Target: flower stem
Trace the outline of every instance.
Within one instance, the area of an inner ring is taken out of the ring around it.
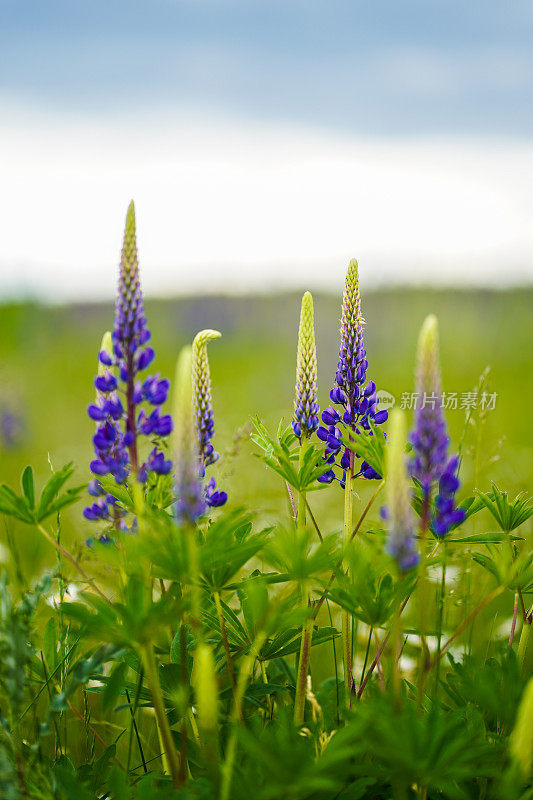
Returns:
[[[343,627],[342,631],[343,641],[343,653],[345,696],[345,704],[347,709],[351,708],[352,680],[352,655],[351,632],[351,619],[349,614],[346,610],[343,614]],[[350,465],[346,472],[344,514],[344,547],[347,547],[352,538],[353,494],[352,490],[354,453],[350,450]]]
[[[420,649],[418,670],[417,693],[417,703],[420,708],[423,705],[425,682],[428,665],[429,655],[426,638],[427,604],[427,580],[426,567],[427,569],[426,539],[429,521],[429,498],[426,494],[424,501],[420,526],[420,550],[421,556],[419,565],[418,580],[418,600],[419,622]]]
[[[224,616],[219,591],[214,591],[214,597],[221,633],[226,659],[231,684],[234,698],[236,701],[237,686],[233,661],[231,655]],[[240,721],[244,723],[244,720],[241,713]]]
[[[242,701],[248,681],[252,672],[253,666],[258,654],[266,639],[266,632],[261,630],[256,636],[247,655],[243,659],[238,678],[236,700],[230,718],[231,732],[228,739],[225,762],[222,768],[222,780],[220,794],[220,800],[228,800],[231,789],[231,784],[237,744],[235,726],[242,713]]]
[[[145,671],[152,698],[153,706],[164,751],[175,788],[179,787],[180,783],[180,761],[178,753],[176,749],[166,713],[158,671],[152,643],[143,646],[141,653]]]
[[[302,628],[301,642],[299,656],[294,711],[294,721],[297,726],[302,725],[304,718],[307,678],[310,655],[310,647],[313,623],[311,617],[307,616]],[[299,535],[304,537],[306,522],[306,499],[305,492],[300,492],[298,498],[298,509],[297,526]],[[309,595],[306,584],[302,581],[302,604],[307,613],[309,602]],[[299,469],[303,466],[304,447],[303,443],[300,447],[299,460]]]
[[[447,554],[446,549],[446,544],[444,541],[443,548],[443,557],[441,579],[438,606],[438,618],[437,641],[437,653],[440,651],[444,618],[444,602],[446,578],[446,558]],[[440,672],[440,660],[438,660],[435,679],[435,692],[437,695],[438,692]]]
[[[525,673],[526,657],[531,629],[532,628],[531,611],[525,616],[519,641],[518,652],[519,661],[523,672]]]

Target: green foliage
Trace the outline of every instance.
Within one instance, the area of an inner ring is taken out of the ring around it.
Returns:
[[[355,452],[357,458],[361,458],[367,462],[379,475],[386,477],[386,442],[385,433],[381,426],[375,424],[369,419],[370,430],[368,431],[362,428],[355,441],[346,443],[349,448]]]
[[[5,484],[0,486],[0,512],[29,524],[39,523],[54,514],[78,501],[82,491],[85,487],[81,486],[61,491],[74,472],[72,462],[52,474],[43,488],[38,502],[36,505],[33,472],[31,466],[26,467],[21,478],[22,495],[18,495]]]
[[[395,608],[404,598],[413,585],[414,576],[408,576],[399,581],[395,581],[392,574],[387,570],[391,568],[390,560],[370,541],[365,548],[352,543],[346,552],[345,563],[349,568],[349,575],[342,569],[336,568],[337,578],[333,588],[328,593],[331,600],[359,620],[372,627],[382,627],[390,620]]]
[[[477,495],[480,502],[484,507],[488,509],[502,530],[507,533],[515,529],[521,525],[533,515],[533,497],[528,497],[525,492],[519,494],[512,502],[508,500],[508,493],[499,489],[493,481],[492,486],[492,491],[487,494],[478,490]]]
[[[258,445],[265,455],[257,455],[267,466],[280,476],[292,487],[297,491],[302,492],[317,491],[325,486],[317,483],[317,479],[330,469],[322,460],[323,452],[323,446],[309,440],[304,443],[304,454],[301,467],[298,463],[300,446],[291,426],[283,427],[283,421],[280,421],[275,439],[271,435],[258,417],[251,420],[255,430],[251,437],[253,442]]]

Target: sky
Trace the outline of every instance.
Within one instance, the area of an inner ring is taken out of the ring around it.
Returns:
[[[131,197],[136,203],[143,284],[150,294],[340,287],[348,259],[358,257],[362,277],[369,286],[408,283],[487,285],[522,284],[533,280],[533,2],[527,1],[385,0],[381,2],[290,0],[139,0],[83,3],[78,0],[0,0],[0,297],[27,294],[53,299],[108,298],[114,293],[124,215]]]

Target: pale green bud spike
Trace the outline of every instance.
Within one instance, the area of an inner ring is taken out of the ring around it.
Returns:
[[[177,499],[176,506],[176,516],[179,521],[193,522],[199,518],[205,509],[201,484],[199,476],[199,463],[197,447],[197,439],[193,415],[192,392],[192,349],[189,345],[181,349],[177,362],[174,389],[173,411],[174,429],[172,446],[174,457]]]
[[[138,259],[136,237],[136,226],[134,202],[131,201],[127,211],[124,238],[123,244],[121,265],[125,272],[131,275],[137,270],[138,264]]]
[[[409,486],[407,478],[405,459],[405,445],[407,433],[405,414],[399,409],[393,409],[390,414],[387,453],[387,471],[388,507],[391,518],[396,519],[410,513],[409,492]]]
[[[308,435],[314,431],[318,425],[317,376],[317,361],[315,340],[313,299],[310,292],[306,292],[302,297],[298,339],[294,412],[295,420],[292,427],[298,435]]]
[[[533,768],[533,678],[530,678],[525,688],[521,702],[518,711],[514,728],[511,734],[510,739],[509,746],[511,757],[522,773],[524,780],[529,777]]]
[[[176,455],[194,448],[195,441],[193,431],[192,386],[192,350],[191,346],[184,346],[181,351],[177,361],[174,386],[173,418],[174,422],[174,444]]]
[[[113,353],[113,349],[112,336],[110,331],[106,331],[103,336],[100,348],[100,352],[104,351],[109,354],[112,358],[114,357]],[[113,372],[113,369],[103,364],[98,359],[98,374],[103,375],[110,371]]]
[[[207,403],[211,401],[210,392],[210,372],[207,351],[207,344],[208,342],[221,337],[221,333],[212,329],[207,329],[199,332],[194,338],[192,348],[192,373],[195,410],[197,414],[203,407]]]
[[[441,391],[441,384],[439,358],[439,346],[438,321],[436,315],[429,315],[425,319],[419,334],[417,356],[417,390],[421,395],[425,394],[434,394],[439,395]]]
[[[405,414],[399,409],[394,409],[391,413],[389,420],[389,430],[387,450],[387,507],[389,522],[389,537],[387,545],[387,552],[396,559],[400,570],[404,571],[416,565],[419,559],[413,535],[414,527],[414,519],[410,501],[410,486],[408,478],[405,454],[405,445],[407,432]]]
[[[207,466],[217,460],[218,455],[213,449],[210,442],[214,432],[214,420],[211,397],[211,382],[207,348],[208,342],[221,337],[220,332],[209,329],[199,331],[194,340],[192,347],[192,375],[194,411],[197,429],[199,453],[203,465]]]
[[[363,330],[364,320],[361,313],[361,304],[359,287],[358,264],[356,259],[352,259],[349,263],[346,275],[343,297],[340,333],[341,337],[340,356],[350,360],[356,355],[357,351],[363,344]]]
[[[195,652],[196,684],[195,688],[198,723],[200,730],[204,732],[215,732],[218,724],[218,695],[215,663],[211,646],[200,642]]]

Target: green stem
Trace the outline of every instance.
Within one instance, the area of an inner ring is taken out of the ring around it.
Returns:
[[[237,682],[237,694],[235,703],[230,718],[231,732],[229,736],[226,751],[226,756],[222,771],[222,781],[220,795],[220,800],[228,800],[230,795],[233,770],[236,752],[237,739],[236,738],[236,724],[242,713],[242,702],[246,688],[248,682],[256,659],[266,639],[267,635],[265,631],[260,631],[255,638],[248,654],[243,658]]]
[[[302,633],[298,669],[296,689],[294,711],[294,721],[297,726],[301,726],[304,720],[305,704],[307,689],[307,681],[313,626],[312,616],[308,616],[302,628]],[[308,594],[304,591],[304,606],[308,612]]]
[[[347,709],[351,709],[352,681],[352,661],[351,656],[352,652],[351,637],[351,621],[349,613],[346,610],[343,614],[343,628],[342,626],[343,646],[344,681],[345,687],[345,704]],[[344,547],[346,548],[351,540],[352,536],[353,497],[352,484],[353,464],[354,454],[350,451],[350,466],[346,472],[344,512]]]
[[[145,774],[148,772],[141,741],[136,721],[136,717],[142,684],[143,676],[143,671],[141,667],[138,679],[136,689],[133,706],[132,706],[127,688],[126,691],[126,696],[130,711],[131,718],[129,734],[127,759],[126,770],[128,775],[130,771],[133,737],[134,732],[136,737],[140,756]]]
[[[76,559],[57,541],[54,538],[40,523],[36,523],[36,526],[39,531],[55,549],[65,557],[75,568],[96,593],[106,602],[113,607],[113,603],[92,579],[87,574]]]
[[[180,786],[180,761],[178,753],[175,746],[172,734],[166,713],[158,670],[152,644],[150,643],[142,647],[141,653],[148,684],[150,688],[154,710],[164,750],[175,789]]]
[[[294,710],[294,721],[297,726],[303,725],[305,704],[310,653],[310,645],[313,625],[311,617],[308,615],[302,627],[301,643],[300,647],[297,676]],[[298,507],[297,528],[299,536],[303,537],[305,533],[306,521],[306,497],[305,492],[300,492],[298,498]],[[309,596],[307,586],[302,581],[302,602],[304,609],[308,614]],[[299,454],[299,470],[303,468],[304,447],[302,443]]]
[[[438,612],[437,646],[437,653],[440,653],[444,616],[444,603],[446,574],[446,557],[447,553],[446,548],[446,543],[444,543],[441,581],[439,597]],[[438,693],[440,670],[440,658],[437,665],[435,680],[435,693]]]
[[[523,623],[518,648],[518,656],[522,671],[525,671],[526,657],[532,624],[529,616],[527,616]]]
[[[231,655],[226,626],[219,592],[215,591],[213,595],[217,612],[226,659],[231,684],[234,698],[236,698],[237,686],[233,661]],[[244,721],[241,716],[241,722],[245,722]]]
[[[401,619],[401,604],[398,596],[395,606],[393,622],[393,640],[394,644],[393,651],[392,676],[393,691],[396,707],[399,708],[401,701],[401,677],[399,659],[400,661],[402,632]]]
[[[419,565],[418,580],[418,600],[419,622],[420,649],[418,670],[417,693],[417,703],[420,708],[423,703],[426,674],[428,666],[429,655],[426,638],[427,602],[427,579],[426,568],[427,570],[426,537],[428,528],[429,502],[426,496],[423,507],[420,528],[420,548],[421,556]]]

